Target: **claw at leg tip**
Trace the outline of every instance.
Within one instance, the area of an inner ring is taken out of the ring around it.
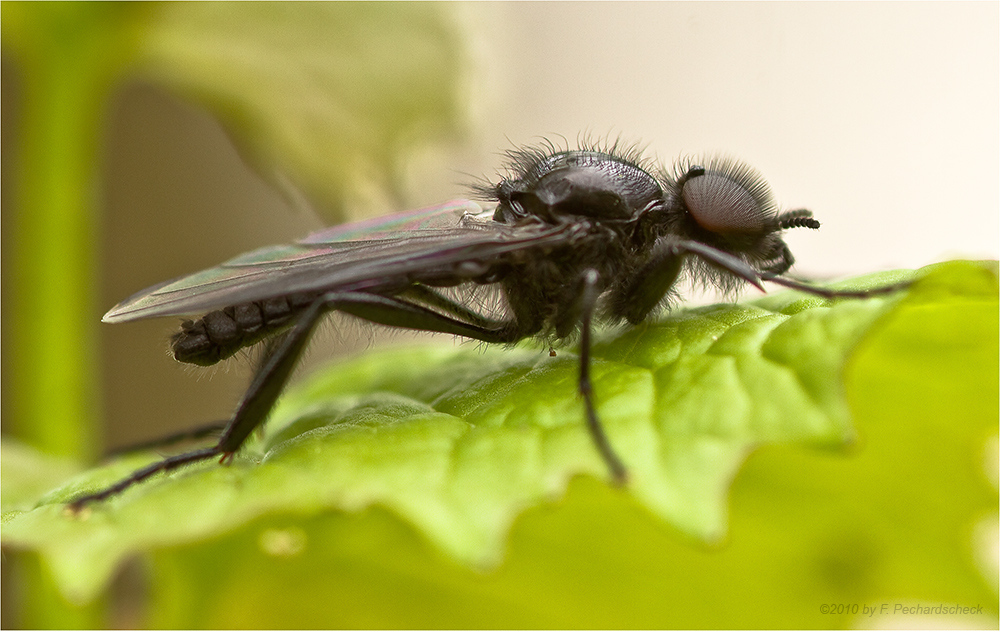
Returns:
[[[86,502],[71,502],[73,503],[66,504],[63,511],[64,515],[82,521],[86,521],[89,517],[91,512]]]

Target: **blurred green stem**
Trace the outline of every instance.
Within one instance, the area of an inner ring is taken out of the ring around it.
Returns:
[[[100,420],[96,298],[99,225],[96,188],[100,163],[99,150],[108,96],[136,41],[132,19],[137,9],[126,3],[3,3],[3,41],[20,65],[23,89],[20,113],[14,254],[12,331],[7,331],[11,352],[11,429],[22,440],[47,453],[75,459],[89,459],[95,455]],[[43,562],[32,554],[18,556],[20,590],[23,595],[19,624],[44,628],[103,627],[104,605],[101,599],[82,607],[67,602],[48,578]]]
[[[99,164],[98,151],[108,93],[124,58],[128,33],[121,17],[128,13],[110,6],[44,4],[4,7],[5,41],[11,46],[22,69],[23,84],[19,146],[14,273],[12,351],[12,426],[19,438],[50,454],[85,459],[94,455],[99,414],[96,288],[96,254],[99,235],[95,187]]]

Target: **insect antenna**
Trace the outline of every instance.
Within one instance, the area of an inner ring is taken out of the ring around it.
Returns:
[[[819,221],[812,217],[812,212],[806,209],[799,209],[778,214],[777,220],[779,229],[787,229],[803,227],[814,229],[818,229],[821,225]]]

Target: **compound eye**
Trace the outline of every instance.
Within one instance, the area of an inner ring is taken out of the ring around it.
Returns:
[[[744,165],[723,163],[705,168],[701,174],[692,173],[682,184],[682,197],[689,213],[702,228],[717,233],[756,233],[768,228],[775,212],[766,183],[753,171]]]

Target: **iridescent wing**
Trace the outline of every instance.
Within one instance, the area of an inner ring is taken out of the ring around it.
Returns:
[[[159,316],[199,314],[228,306],[291,294],[297,292],[343,290],[371,290],[437,270],[444,271],[463,261],[487,261],[501,254],[564,239],[567,228],[541,225],[516,227],[492,221],[478,204],[465,200],[455,200],[441,205],[330,228],[312,234],[293,244],[266,247],[238,256],[215,267],[145,289],[112,308],[102,320],[114,323]]]

